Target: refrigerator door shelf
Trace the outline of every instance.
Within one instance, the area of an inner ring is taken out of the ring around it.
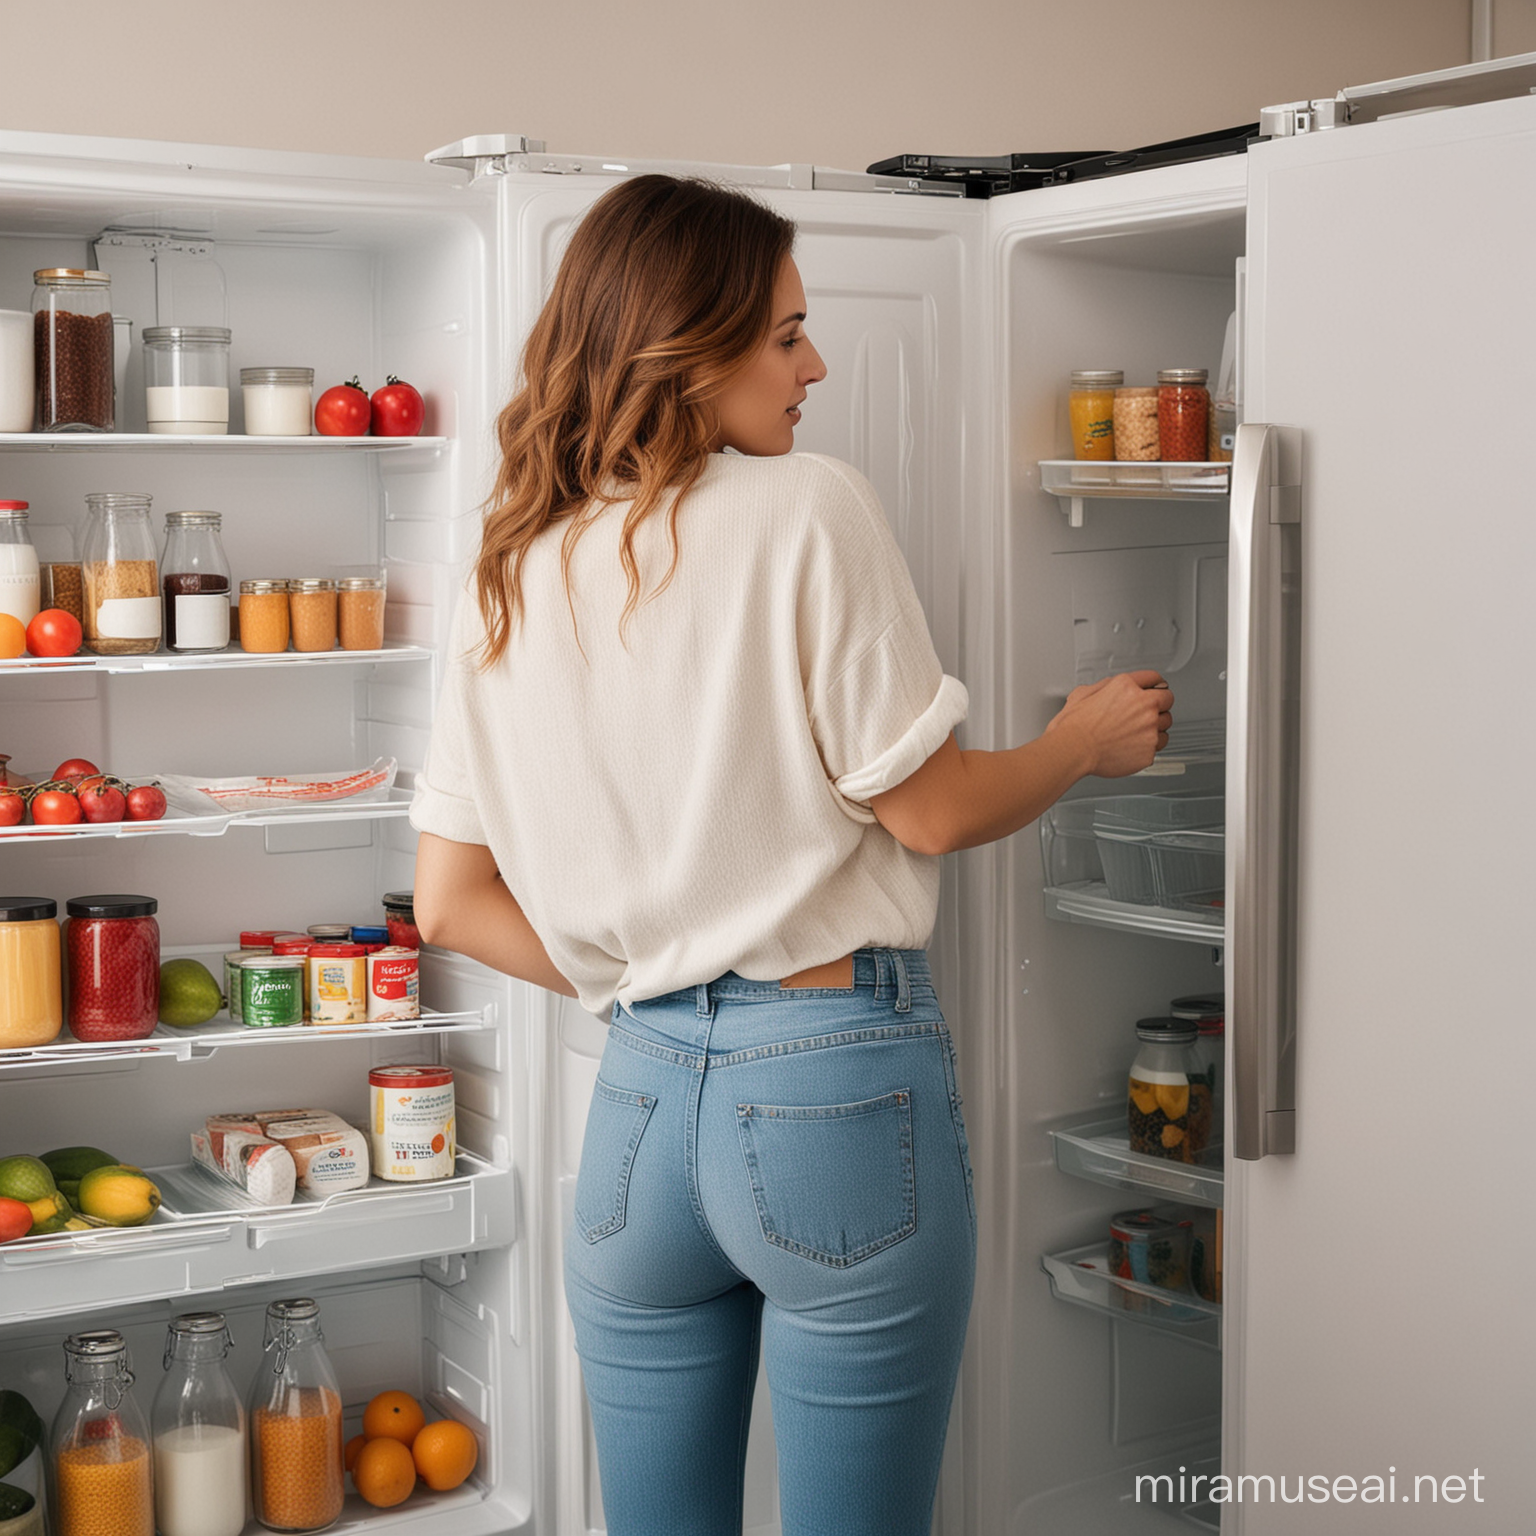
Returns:
[[[425,1009],[420,1019],[332,1025],[311,1024],[271,1028],[248,1028],[222,1012],[205,1024],[188,1028],[175,1028],[160,1024],[148,1038],[119,1042],[85,1042],[62,1034],[56,1041],[41,1046],[0,1050],[0,1072],[51,1065],[78,1065],[96,1061],[120,1061],[150,1057],[170,1057],[180,1061],[202,1060],[223,1048],[267,1047],[298,1042],[348,1041],[389,1036],[478,1032],[493,1029],[495,1008],[489,1005],[479,1010],[437,1013]],[[197,956],[209,961],[205,951],[197,951]],[[165,950],[163,956],[171,958],[174,951]]]
[[[122,451],[174,452],[179,458],[193,452],[219,454],[251,452],[272,453],[324,453],[330,451],[359,451],[400,455],[415,452],[428,459],[451,448],[453,440],[445,437],[301,436],[255,436],[237,433],[217,436],[107,432],[102,433],[0,433],[0,451],[20,451],[112,453]]]
[[[513,1174],[461,1153],[457,1177],[418,1187],[385,1186],[374,1180],[365,1189],[273,1210],[246,1202],[243,1209],[222,1208],[192,1180],[215,1184],[189,1167],[148,1169],[174,1209],[163,1207],[148,1226],[22,1239],[0,1246],[0,1278],[8,1319],[51,1316],[267,1281],[351,1271],[367,1266],[505,1246],[515,1238]]]
[[[167,652],[135,656],[100,656],[83,652],[72,657],[50,658],[23,657],[0,660],[0,676],[57,674],[61,671],[131,674],[238,668],[301,667],[341,664],[354,665],[430,659],[432,652],[423,646],[407,644],[388,644],[377,650],[288,651],[271,653],[246,652],[237,646],[214,652],[180,654]]]
[[[1103,882],[1089,882],[1078,886],[1048,887],[1044,891],[1047,915],[1055,919],[1151,936],[1202,943],[1220,949],[1224,947],[1223,913],[1219,906],[1192,907],[1182,910],[1145,906],[1112,900]]]
[[[1114,1276],[1109,1270],[1106,1250],[1102,1244],[1090,1244],[1060,1253],[1043,1255],[1040,1263],[1048,1277],[1053,1295],[1059,1300],[1092,1309],[1117,1321],[1128,1321],[1173,1332],[1205,1347],[1219,1349],[1221,1305],[1208,1302],[1191,1292],[1175,1292]]]
[[[1084,527],[1084,501],[1091,499],[1126,499],[1206,501],[1227,497],[1230,490],[1230,464],[1223,462],[1149,462],[1048,460],[1039,462],[1042,489],[1061,499],[1071,528]]]
[[[1117,1188],[1127,1189],[1168,1200],[1195,1202],[1214,1207],[1222,1207],[1224,1182],[1219,1145],[1210,1166],[1186,1165],[1131,1151],[1124,1116],[1113,1119],[1103,1119],[1051,1132],[1057,1168],[1063,1173]]]

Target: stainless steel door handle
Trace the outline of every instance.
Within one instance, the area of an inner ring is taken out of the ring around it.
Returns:
[[[1295,983],[1301,523],[1300,434],[1270,425],[1244,423],[1237,431],[1232,474],[1229,597],[1229,701],[1226,823],[1226,949],[1229,971],[1227,1026],[1230,1080],[1228,1130],[1236,1157],[1248,1160],[1295,1151]]]

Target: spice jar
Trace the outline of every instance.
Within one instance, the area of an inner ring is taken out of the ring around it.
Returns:
[[[421,938],[414,919],[413,902],[413,891],[385,893],[382,899],[386,920],[389,945],[419,950],[421,946]]]
[[[1211,1123],[1211,1089],[1194,1051],[1198,1028],[1191,1022],[1164,1017],[1138,1020],[1135,1028],[1140,1046],[1130,1068],[1128,1088],[1128,1122],[1130,1151],[1188,1164],[1199,1163],[1208,1143]]]
[[[71,1335],[63,1341],[68,1388],[48,1439],[52,1473],[52,1528],[56,1536],[155,1536],[155,1520],[151,1452],[147,1428],[131,1391],[134,1380],[125,1341],[119,1332],[105,1329]]]
[[[158,1020],[160,947],[156,899],[140,895],[95,895],[68,900],[65,944],[69,992],[66,1021],[77,1039],[95,1042],[143,1039],[152,1033]]]
[[[1208,374],[1206,369],[1159,370],[1157,407],[1160,454],[1163,461],[1202,462],[1208,446],[1209,394],[1206,385]]]
[[[289,582],[279,579],[241,580],[239,591],[239,644],[244,651],[255,653],[273,653],[287,651],[290,638]]]
[[[135,493],[91,493],[86,499],[90,515],[83,546],[84,630],[86,648],[102,655],[136,655],[152,653],[158,648],[161,630],[161,601],[154,539],[149,520],[151,496]]]
[[[39,561],[27,526],[29,503],[24,501],[0,500],[0,612],[12,615],[25,626],[36,616],[40,605]]]
[[[46,1044],[55,1039],[62,1028],[61,955],[56,901],[46,898],[22,896],[0,896],[0,1049],[23,1048]]]
[[[384,639],[385,581],[382,576],[345,577],[337,581],[338,630],[341,647],[347,650],[376,650],[382,648]]]
[[[164,599],[164,633],[167,650],[181,652],[212,652],[228,647],[230,636],[230,573],[220,537],[221,515],[211,511],[186,511],[166,514],[166,542],[161,564]]]
[[[1159,456],[1158,389],[1148,386],[1134,386],[1116,389],[1113,410],[1114,443],[1117,460],[1137,462],[1155,461]]]
[[[251,1488],[256,1519],[270,1530],[282,1532],[315,1532],[330,1526],[343,1509],[343,1413],[339,1386],[323,1345],[318,1304],[310,1298],[275,1301],[267,1307],[262,1361],[256,1371],[248,1400],[251,1448]]]
[[[306,367],[253,367],[240,370],[246,434],[264,436],[307,436],[312,434],[311,394],[314,370]]]
[[[232,1344],[224,1315],[217,1312],[182,1313],[169,1324],[163,1360],[164,1375],[154,1398],[151,1415],[155,1503],[159,1536],[240,1536],[245,1529],[247,1436],[244,1406],[223,1363]]]
[[[1115,391],[1125,383],[1122,370],[1079,370],[1072,372],[1068,403],[1074,459],[1083,460],[1114,460],[1116,456],[1113,414]]]
[[[221,327],[160,326],[147,328],[142,332],[148,430],[151,434],[226,435],[229,411],[228,364],[231,330]]]
[[[328,651],[335,648],[337,640],[337,596],[335,582],[327,578],[304,578],[289,581],[289,602],[294,650],[302,652]]]
[[[54,268],[35,271],[32,305],[34,331],[35,425],[39,431],[111,431],[114,425],[113,333],[110,280],[106,273],[86,269]]]

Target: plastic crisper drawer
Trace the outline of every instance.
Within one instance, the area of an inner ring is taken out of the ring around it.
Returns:
[[[363,1188],[319,1200],[300,1199],[288,1206],[262,1207],[191,1164],[147,1170],[162,1188],[164,1204],[146,1226],[26,1238],[0,1247],[0,1294],[7,1319],[48,1316],[113,1304],[158,1299],[250,1283],[353,1270],[358,1267],[509,1244],[515,1236],[512,1174],[461,1152],[454,1177],[414,1187],[372,1180]]]

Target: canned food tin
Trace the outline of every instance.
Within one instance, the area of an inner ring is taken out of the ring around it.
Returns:
[[[224,992],[231,1020],[240,1022],[242,1017],[241,974],[240,966],[245,958],[271,953],[270,946],[242,943],[242,947],[237,950],[225,953],[223,957],[225,980]],[[242,940],[249,938],[250,934],[242,934]]]
[[[423,1182],[452,1176],[455,1170],[455,1101],[452,1069],[417,1065],[388,1065],[372,1069],[369,1074],[370,1110],[369,1128],[373,1173],[382,1179],[401,1182]]]
[[[416,951],[397,946],[382,948],[366,956],[367,976],[367,1018],[369,1022],[416,1019],[420,1017],[418,955]]]
[[[364,1022],[367,1017],[367,1003],[365,953],[362,946],[348,943],[311,943],[308,956],[308,1016],[311,1023],[319,1024]]]
[[[351,928],[349,924],[312,924],[306,930],[307,935],[313,939],[329,943],[346,943],[351,941]]]
[[[1188,1287],[1188,1263],[1192,1222],[1187,1219],[1169,1219],[1148,1208],[1119,1212],[1111,1219],[1108,1264],[1110,1272],[1120,1278],[1173,1291],[1186,1291]],[[1121,1303],[1129,1310],[1147,1310],[1147,1301],[1133,1293],[1120,1292]]]
[[[304,962],[302,957],[258,954],[244,957],[239,966],[242,1023],[251,1028],[267,1028],[297,1025],[303,1023],[303,992]]]
[[[301,987],[302,997],[303,1021],[307,1023],[310,1019],[310,1006],[307,973],[307,957],[315,941],[302,934],[287,934],[276,937],[272,946],[272,954],[283,956],[297,956],[306,961],[306,967]]]
[[[349,941],[363,945],[370,954],[387,946],[389,942],[388,929],[383,925],[353,925]]]

